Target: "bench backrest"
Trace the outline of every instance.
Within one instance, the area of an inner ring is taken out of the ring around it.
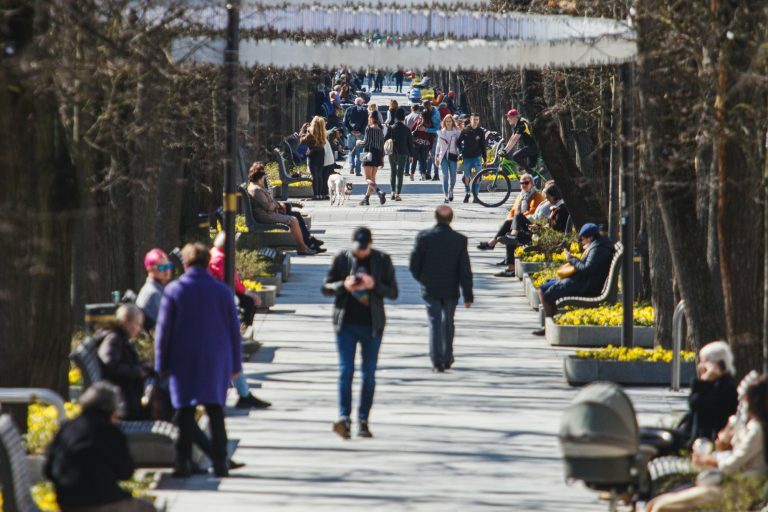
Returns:
[[[39,511],[30,494],[30,481],[25,450],[19,433],[9,415],[0,415],[0,484],[3,496],[3,512],[34,512]]]
[[[276,148],[274,151],[278,168],[280,179],[285,183],[291,180],[291,177],[289,176],[286,161],[283,155],[280,150]]]
[[[602,291],[600,297],[604,297],[604,300],[610,303],[615,303],[618,297],[618,279],[619,279],[621,263],[624,251],[623,244],[617,241],[614,245],[614,254],[610,266],[609,273],[607,277]]]
[[[246,220],[246,224],[251,231],[255,230],[257,223],[255,217],[254,217],[249,194],[248,196],[247,190],[244,185],[238,185],[238,191],[241,197],[243,214],[244,214]]]
[[[70,360],[81,370],[83,381],[83,389],[86,389],[95,383],[101,381],[103,377],[102,374],[101,364],[98,357],[98,347],[95,339],[89,336],[70,356]]]
[[[275,260],[278,256],[278,252],[275,248],[269,247],[265,247],[257,249],[257,254],[258,254],[266,258],[271,260]]]

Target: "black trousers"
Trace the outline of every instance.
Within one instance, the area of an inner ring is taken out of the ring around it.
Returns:
[[[312,148],[309,153],[308,158],[308,165],[312,176],[313,192],[313,196],[322,196],[322,188],[324,161],[324,148]]]
[[[536,164],[539,156],[538,149],[534,146],[527,146],[514,152],[512,156],[513,160],[523,167],[528,173],[533,173],[532,167]]]
[[[256,307],[254,299],[250,296],[246,294],[236,293],[238,298],[240,307],[242,310],[241,320],[245,325],[249,326],[253,324],[253,320],[256,312]]]
[[[321,186],[321,195],[325,196],[329,196],[328,179],[333,171],[334,171],[335,167],[334,165],[323,166]]]
[[[311,234],[308,229],[306,224],[300,212],[294,211],[288,211],[287,214],[297,219],[304,242],[307,246],[311,245]]]
[[[227,445],[227,435],[225,425],[224,414],[222,406],[217,404],[205,404],[205,409],[210,421],[211,437],[210,441],[200,429],[195,419],[195,406],[181,407],[177,413],[177,423],[179,430],[179,435],[176,447],[176,463],[177,469],[188,469],[191,460],[192,444],[197,445],[212,460],[215,472],[225,472],[228,468]]]
[[[453,356],[453,342],[455,330],[454,323],[454,316],[458,301],[458,298],[437,298],[425,296],[423,298],[426,306],[430,330],[430,357],[433,367],[444,367],[452,362]]]
[[[515,256],[514,252],[519,245],[525,244],[531,242],[531,234],[530,229],[531,221],[526,218],[524,214],[518,212],[511,221],[506,221],[510,223],[510,225],[508,232],[514,230],[518,231],[516,240],[509,240],[506,246],[506,261],[507,265],[515,265]]]

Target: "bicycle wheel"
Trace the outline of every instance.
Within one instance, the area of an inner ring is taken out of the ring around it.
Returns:
[[[479,189],[475,193],[475,186],[472,187],[474,198],[482,205],[488,207],[497,207],[505,203],[508,199],[512,191],[511,184],[506,172],[501,171],[497,168],[489,168],[483,170],[476,174],[472,181],[472,185],[480,184]]]

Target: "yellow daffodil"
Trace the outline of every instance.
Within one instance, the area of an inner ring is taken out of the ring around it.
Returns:
[[[621,304],[617,304],[612,306],[605,306],[594,308],[566,308],[565,312],[555,316],[554,320],[556,324],[565,326],[578,325],[601,326],[613,326],[615,327],[623,325],[623,308]],[[634,311],[634,326],[650,327],[654,325],[655,314],[652,306],[638,305],[636,303]]]
[[[245,279],[247,280],[243,280],[243,284],[248,292],[253,292],[262,290],[263,287],[261,283],[257,281],[253,280],[249,280]]]
[[[661,362],[668,363],[672,361],[672,351],[659,346],[652,349],[646,349],[638,347],[631,348],[625,347],[615,347],[611,345],[603,348],[587,350],[576,350],[576,357],[580,359],[613,360],[628,362],[646,361],[649,362]],[[691,362],[695,361],[695,353],[691,351],[681,351],[681,360],[684,362]]]

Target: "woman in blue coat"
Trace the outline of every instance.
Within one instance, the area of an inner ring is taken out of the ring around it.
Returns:
[[[172,404],[178,411],[179,438],[177,444],[176,475],[187,476],[191,470],[189,466],[192,442],[197,426],[194,418],[196,405],[204,405],[210,420],[214,473],[219,477],[228,476],[227,441],[223,410],[230,381],[241,372],[241,339],[237,314],[232,290],[212,277],[207,270],[209,251],[202,243],[186,244],[181,254],[186,274],[165,288],[156,329],[156,370],[160,375],[169,377]]]

